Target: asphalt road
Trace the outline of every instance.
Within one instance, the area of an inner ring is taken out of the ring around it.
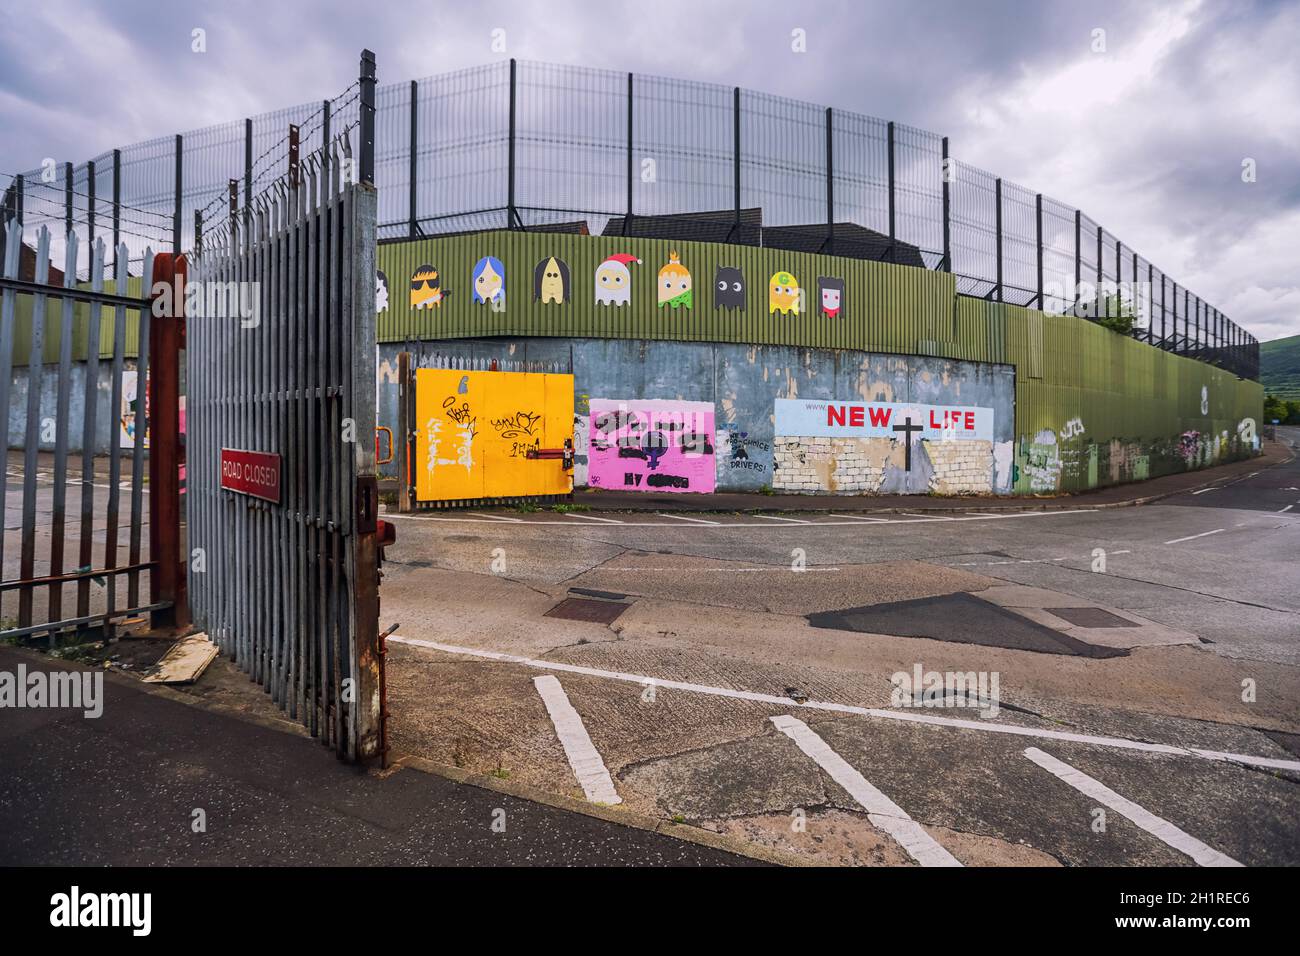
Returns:
[[[357,771],[303,737],[145,693],[140,686],[121,678],[105,682],[103,716],[89,719],[77,711],[49,709],[4,710],[0,730],[0,865],[458,865],[692,866],[753,862],[648,831],[630,828],[410,770],[383,777]],[[0,671],[15,673],[19,664],[46,669],[65,666],[0,646]],[[196,811],[202,811],[205,830],[195,833]]]
[[[584,785],[533,680],[548,672],[558,680],[621,800],[636,808],[830,863],[917,863],[870,819],[860,795],[806,750],[826,749],[888,798],[960,863],[1150,865],[1195,862],[1186,845],[1170,844],[1047,768],[1055,759],[1164,822],[1211,851],[1245,864],[1300,863],[1300,558],[1300,463],[1292,462],[1144,507],[1025,513],[729,515],[494,510],[396,518],[399,536],[385,569],[381,623],[401,623],[390,653],[389,683],[398,749],[473,769],[506,765],[516,780],[581,798]],[[926,671],[998,673],[1002,708],[994,718],[954,709],[899,713],[890,697],[891,674]],[[1046,653],[1007,641],[1009,618],[999,612],[953,616],[953,594],[1011,610],[1019,628],[1046,623],[1085,642],[1094,654]],[[818,615],[858,608],[863,613],[908,601],[903,619],[938,622],[932,631],[814,628]],[[562,601],[592,597],[622,606],[610,622],[555,618]],[[1046,608],[1100,610],[1124,627],[1069,629]],[[800,744],[779,724],[794,716],[821,742]],[[1096,831],[1098,810],[1109,814],[1109,827]],[[791,831],[797,815],[806,814],[807,830]]]

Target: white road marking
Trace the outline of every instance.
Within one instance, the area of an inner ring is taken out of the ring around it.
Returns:
[[[576,777],[589,801],[607,804],[617,804],[622,802],[599,753],[592,743],[579,715],[572,706],[557,678],[550,674],[535,677],[534,684],[546,707]]]
[[[609,568],[601,567],[599,571],[612,572],[675,572],[679,573],[716,572],[735,573],[760,572],[799,573],[832,572],[839,572],[843,569],[836,567],[825,567],[805,568],[801,571],[796,571],[791,567],[783,566],[779,567],[747,567],[743,568],[725,567],[698,568],[666,567],[635,567]]]
[[[919,513],[905,513],[900,513],[901,516],[921,519],[933,521],[938,520],[958,520],[950,516],[921,514]]]
[[[1279,510],[1278,514],[1279,513],[1284,513],[1291,510],[1295,506],[1290,504]]]
[[[468,513],[468,514],[497,521],[513,523],[523,523],[522,519],[499,515],[492,515],[480,513]]]
[[[1190,857],[1201,866],[1242,867],[1241,863],[1208,846],[1174,825],[1118,794],[1097,780],[1050,755],[1032,746],[1024,751],[1025,756],[1075,789],[1122,815],[1166,844]]]
[[[680,515],[664,513],[655,513],[661,517],[672,518],[677,520],[713,526],[718,526],[722,523],[715,521],[696,518]]]
[[[1213,486],[1194,491],[1191,493],[1194,495],[1198,495],[1215,490],[1219,490],[1219,486]]]
[[[583,519],[602,523],[621,524],[626,523],[620,520],[607,518],[581,513],[563,512],[563,516],[568,518]]]
[[[880,523],[889,523],[889,519],[883,518],[864,516],[832,513],[828,517],[837,518],[843,518],[850,519],[854,521],[860,521]]]
[[[751,517],[767,520],[780,521],[804,525],[811,524],[814,522],[802,519],[785,518],[785,517],[756,514]]]
[[[988,721],[943,717],[906,710],[890,710],[816,701],[805,701],[798,707],[854,715],[929,724],[959,729],[1064,741],[1179,756],[1193,756],[1205,759],[1300,772],[1300,760],[1288,760],[1151,743],[1120,738],[1034,728]],[[538,669],[581,674],[639,684],[653,683],[659,687],[789,707],[791,698],[634,674],[528,658],[507,653],[445,644],[433,641],[394,635],[387,642],[427,648],[444,652],[511,663]]]
[[[854,798],[867,812],[868,818],[873,825],[893,837],[916,862],[923,866],[961,866],[962,864],[937,842],[900,807],[874,786],[825,743],[823,739],[800,720],[788,715],[770,717],[772,723]]]
[[[1208,536],[1219,533],[1225,530],[1223,527],[1215,530],[1171,540],[1164,542],[1166,545],[1171,544],[1178,543]]]

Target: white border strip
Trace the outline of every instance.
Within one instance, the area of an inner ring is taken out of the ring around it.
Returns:
[[[814,527],[845,527],[869,521],[894,525],[904,525],[927,522],[946,521],[984,521],[1064,515],[1097,513],[1097,509],[1072,509],[1068,510],[1046,510],[1016,512],[999,515],[964,515],[949,517],[902,518],[871,518],[854,516],[851,520],[809,521],[808,525]],[[740,521],[730,522],[712,521],[668,513],[654,513],[655,517],[667,518],[725,529],[774,529],[784,525]],[[495,523],[489,518],[449,517],[427,514],[384,512],[384,520],[400,520],[457,523]],[[628,520],[620,522],[626,527],[637,529],[651,527],[679,527],[670,521]],[[516,520],[525,525],[581,527],[568,521],[530,518]],[[650,515],[647,511],[635,515]]]
[[[788,715],[770,717],[777,729],[792,739],[794,743],[867,811],[868,818],[873,825],[893,837],[916,862],[923,866],[961,867],[961,863],[936,841],[900,807],[874,786],[825,743],[823,739],[801,721]]]
[[[1024,751],[1025,756],[1078,791],[1112,809],[1174,849],[1190,857],[1200,866],[1239,867],[1243,864],[1208,846],[1174,825],[1118,794],[1097,780],[1050,755],[1031,746]]]
[[[769,704],[787,708],[792,706],[823,711],[920,723],[981,732],[1007,734],[1039,739],[1056,740],[1178,756],[1193,756],[1211,760],[1300,772],[1300,761],[1288,760],[1151,743],[1120,738],[1025,727],[982,720],[970,720],[917,713],[909,710],[888,710],[827,702],[809,701],[799,704],[786,697],[705,685],[528,658],[516,655],[393,635],[387,639],[388,643],[396,643],[558,672],[571,673]]]
[[[617,804],[622,802],[599,753],[593,744],[578,713],[574,709],[557,678],[550,674],[534,677],[534,684],[547,709],[575,776],[589,801],[606,804]]]

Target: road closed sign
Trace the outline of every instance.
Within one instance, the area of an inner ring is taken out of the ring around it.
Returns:
[[[281,464],[280,456],[276,454],[227,448],[222,448],[221,453],[221,488],[276,503],[281,501],[281,488],[280,484]]]

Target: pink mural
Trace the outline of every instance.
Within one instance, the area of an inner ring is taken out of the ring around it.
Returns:
[[[715,488],[715,419],[713,403],[666,400],[619,400],[591,399],[590,404],[588,466],[588,486],[617,490],[711,493]]]

